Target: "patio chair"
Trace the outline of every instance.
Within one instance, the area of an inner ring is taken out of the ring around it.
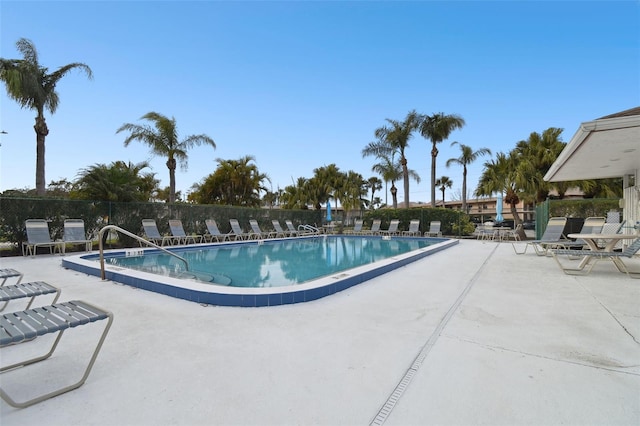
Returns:
[[[29,254],[33,256],[35,255],[38,247],[49,247],[50,251],[50,254],[54,254],[56,250],[61,254],[63,250],[64,242],[60,241],[52,241],[47,221],[43,219],[26,219],[25,224],[27,237],[27,241],[23,242],[22,249],[23,255],[25,256]]]
[[[286,237],[290,236],[290,232],[283,229],[279,221],[280,220],[273,219],[272,221],[272,225],[275,231],[275,237]]]
[[[433,236],[440,237],[442,236],[441,227],[441,221],[431,221],[429,230],[424,233],[424,236]]]
[[[23,278],[24,274],[14,269],[8,268],[4,268],[0,269],[0,279],[2,279],[2,282],[0,283],[0,287],[5,285],[8,279],[11,278],[17,278],[17,282],[14,284],[19,284]]]
[[[17,345],[26,342],[32,341],[43,335],[51,333],[58,333],[48,353],[1,367],[0,373],[20,367],[24,367],[49,358],[55,350],[64,332],[69,329],[107,319],[107,322],[84,372],[80,380],[74,383],[24,401],[16,401],[5,388],[5,381],[0,388],[0,397],[13,407],[24,408],[75,389],[81,386],[86,381],[113,321],[113,314],[83,301],[76,300],[22,311],[4,314],[0,316],[0,348]],[[27,353],[33,355],[31,346]]]
[[[55,294],[52,304],[56,303],[60,295],[61,291],[60,289],[42,281],[37,281],[33,282],[30,282],[0,287],[0,302],[3,302],[0,312],[4,310],[10,301],[25,298],[30,298],[30,299],[25,309],[29,309],[36,298],[41,295]]]
[[[523,228],[523,224],[521,223],[520,223],[513,229],[508,230],[501,233],[501,239],[504,240],[508,240],[512,239],[515,241],[521,241],[520,232]]]
[[[232,232],[232,236],[234,236],[236,241],[237,240],[244,240],[249,238],[250,234],[243,231],[237,219],[230,219],[229,221],[231,226]]]
[[[563,247],[570,242],[563,234],[567,221],[567,217],[551,217],[544,232],[540,240],[535,240],[512,242],[513,249],[517,255],[526,253],[528,247],[532,246],[538,256],[543,256],[548,254],[550,249],[560,248]],[[517,244],[525,244],[525,247],[523,251],[519,251],[515,248]]]
[[[630,239],[634,239],[632,244],[622,251],[604,251],[587,250],[565,249],[559,249],[551,250],[552,255],[563,272],[569,275],[586,275],[590,273],[596,263],[601,260],[611,260],[620,272],[624,273],[633,278],[640,278],[640,271],[634,272],[629,270],[622,260],[624,258],[630,259],[635,256],[640,249],[640,238],[635,235],[629,235]],[[582,259],[578,268],[569,268],[562,264],[558,258],[563,255],[570,257],[581,257]]]
[[[159,231],[155,220],[151,219],[143,219],[142,224],[145,235],[146,233],[147,240],[157,245],[164,246],[167,241],[170,245],[175,241],[175,237],[171,236],[165,236],[161,235]]]
[[[169,227],[172,235],[175,241],[179,244],[188,244],[189,242],[198,243],[203,243],[203,235],[187,235],[184,230],[181,220],[173,219],[169,221]]]
[[[353,229],[346,230],[344,233],[348,235],[360,235],[362,232],[363,224],[363,220],[359,219],[355,220],[354,227]]]
[[[624,219],[622,222],[616,223],[610,222],[606,222],[603,226],[601,232],[603,234],[617,234],[622,232],[623,227],[626,222]],[[598,247],[604,247],[608,241],[604,240],[598,240]],[[620,248],[622,243],[623,242],[619,242],[615,248]]]
[[[299,235],[299,231],[295,228],[292,222],[292,221],[287,219],[286,221],[285,219],[285,223],[287,227],[288,233],[289,231],[290,236],[294,237]]]
[[[404,236],[421,236],[421,233],[419,228],[420,226],[420,221],[419,219],[417,220],[411,220],[407,231],[403,231],[402,234]]]
[[[231,233],[227,234],[223,234],[220,232],[216,221],[212,219],[206,219],[205,222],[207,227],[208,233],[203,236],[205,241],[213,242],[213,238],[217,242],[221,242],[229,240]]]
[[[398,230],[399,222],[401,222],[397,219],[394,219],[390,221],[389,228],[386,230],[380,230],[380,235],[387,236],[392,236],[398,235]]]
[[[92,249],[92,241],[86,237],[84,221],[81,219],[66,219],[64,222],[63,243],[64,241],[63,250],[63,254],[66,250],[66,244],[77,245],[85,245],[85,251],[90,252]]]
[[[249,222],[252,232],[249,233],[249,239],[259,239],[270,238],[275,237],[276,233],[272,231],[262,231],[256,219],[250,219]]]
[[[377,219],[373,221],[371,227],[369,230],[364,230],[362,231],[362,235],[380,235],[380,232],[381,220]]]
[[[580,233],[585,234],[598,234],[602,232],[602,229],[606,221],[606,217],[589,217],[586,218],[580,231]],[[578,248],[589,249],[585,241],[580,239],[574,241],[567,244],[566,248],[576,249]]]

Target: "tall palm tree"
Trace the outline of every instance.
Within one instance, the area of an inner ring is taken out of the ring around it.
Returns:
[[[405,151],[409,146],[409,141],[420,122],[420,116],[414,111],[410,111],[403,121],[392,120],[387,118],[388,125],[376,129],[374,134],[383,145],[387,145],[387,152],[390,150],[399,154],[403,173],[404,192],[405,204],[408,209],[410,205],[409,194],[409,170],[407,166],[407,159],[405,155]]]
[[[196,135],[191,135],[181,141],[178,140],[178,133],[175,118],[170,118],[155,112],[149,112],[140,118],[152,122],[154,127],[147,125],[142,125],[127,123],[122,125],[116,132],[128,131],[130,133],[123,143],[125,147],[129,145],[131,141],[138,140],[148,145],[151,149],[151,154],[167,157],[166,164],[169,170],[170,181],[169,184],[170,189],[169,202],[175,202],[175,171],[178,160],[183,170],[187,169],[188,150],[194,146],[204,144],[210,145],[215,149],[216,145],[213,139],[204,134]]]
[[[368,178],[367,181],[367,187],[371,192],[371,198],[369,202],[369,208],[373,210],[374,206],[375,192],[381,190],[382,188],[382,181],[377,176],[373,176]]]
[[[465,124],[464,120],[461,116],[454,114],[447,115],[443,113],[437,113],[430,116],[422,116],[420,120],[419,131],[424,138],[431,140],[432,144],[431,156],[432,160],[431,169],[431,205],[435,208],[435,195],[436,165],[436,161],[438,153],[437,144],[447,139],[454,130],[462,128]]]
[[[453,182],[448,176],[443,176],[436,180],[436,181],[435,185],[441,190],[442,194],[442,204],[444,208],[445,206],[445,190],[448,188],[452,188]]]
[[[93,77],[91,69],[85,63],[73,63],[62,66],[52,73],[48,73],[48,69],[40,64],[38,60],[38,54],[34,45],[29,39],[21,38],[16,43],[17,50],[23,55],[23,59],[8,59],[0,58],[0,80],[4,82],[7,90],[8,96],[18,102],[22,108],[28,108],[37,112],[34,128],[36,135],[37,148],[36,153],[36,193],[40,196],[45,195],[45,140],[49,132],[44,115],[45,108],[53,115],[58,108],[60,100],[56,88],[57,83],[68,73],[74,69],[79,69],[87,74],[89,80]]]
[[[487,155],[491,155],[490,149],[486,148],[481,148],[475,151],[470,146],[454,141],[450,146],[459,145],[461,152],[460,156],[457,158],[451,158],[447,160],[446,167],[448,167],[452,164],[457,164],[463,167],[462,199],[462,208],[463,212],[467,212],[467,204],[466,200],[467,188],[467,166],[472,163],[481,156]]]
[[[496,154],[495,160],[490,160],[484,163],[484,169],[475,192],[475,196],[490,196],[495,193],[505,193],[504,201],[510,206],[510,211],[514,219],[514,224],[517,225],[522,222],[517,209],[517,205],[521,200],[520,195],[525,194],[518,183],[520,180],[518,169],[518,158],[514,156],[513,151],[508,155],[501,152]],[[524,231],[520,229],[520,236],[523,240],[525,237]]]

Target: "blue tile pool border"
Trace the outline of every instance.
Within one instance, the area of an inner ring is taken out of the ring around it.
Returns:
[[[313,301],[339,292],[404,266],[457,244],[459,240],[440,238],[429,238],[438,242],[430,246],[387,259],[295,286],[263,288],[250,288],[215,286],[203,284],[198,285],[193,282],[110,266],[105,267],[105,279],[111,281],[177,298],[208,305],[247,307],[259,307],[274,306]],[[62,261],[62,267],[93,276],[101,277],[100,264],[94,260],[100,257],[98,253],[66,257]],[[125,254],[125,250],[116,250],[105,253],[112,256]],[[235,242],[226,244],[257,244],[253,242]]]

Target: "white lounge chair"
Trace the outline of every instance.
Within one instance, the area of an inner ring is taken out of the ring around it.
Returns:
[[[554,249],[550,250],[552,255],[563,272],[569,275],[588,275],[597,261],[604,260],[611,260],[620,272],[625,273],[629,276],[635,278],[640,278],[640,271],[634,272],[629,270],[622,259],[625,258],[629,259],[635,256],[640,249],[640,238],[636,235],[629,235],[630,239],[634,239],[633,243],[627,247],[624,251],[604,251],[573,249]],[[560,256],[566,256],[570,258],[574,258],[578,257],[582,259],[578,268],[571,268],[564,265],[559,259]]]
[[[380,233],[381,220],[377,219],[373,221],[371,227],[369,230],[364,230],[362,231],[362,235],[379,235]]]
[[[173,219],[169,221],[169,225],[171,233],[175,241],[179,244],[188,244],[189,242],[198,243],[203,243],[203,235],[187,235],[184,230],[181,220]]]
[[[408,230],[402,232],[401,234],[404,236],[418,236],[418,237],[422,235],[419,228],[420,228],[420,221],[419,219],[415,219],[410,221]]]
[[[437,237],[441,237],[442,236],[441,227],[441,221],[431,221],[429,230],[424,233],[424,236],[429,236],[433,237],[433,236]]]
[[[355,220],[354,227],[353,229],[347,230],[346,229],[345,234],[350,235],[360,235],[362,232],[363,224],[363,220],[359,219]]]
[[[275,237],[276,233],[272,231],[262,231],[256,219],[252,219],[248,221],[252,230],[252,231],[249,235],[249,239],[259,239],[270,238]]]
[[[216,221],[212,219],[206,219],[205,222],[207,227],[208,233],[204,235],[204,240],[212,243],[214,238],[218,242],[222,242],[230,239],[231,233],[227,234],[223,234],[220,232]]]
[[[51,333],[58,333],[48,353],[31,358],[8,365],[2,365],[0,373],[18,368],[22,369],[27,366],[49,358],[55,350],[64,332],[69,329],[107,319],[107,323],[95,348],[87,366],[79,381],[71,384],[23,401],[17,401],[11,396],[3,381],[0,390],[0,397],[13,407],[24,408],[78,388],[86,381],[113,321],[113,314],[83,301],[76,300],[0,315],[0,349],[32,341],[43,335]],[[33,348],[29,348],[29,356],[33,356]],[[22,386],[28,389],[34,386],[26,385]],[[25,373],[25,380],[30,377]]]
[[[291,235],[290,231],[285,231],[282,227],[279,221],[280,220],[273,219],[272,222],[272,226],[274,227],[275,233],[275,237],[286,237],[291,236]]]
[[[285,219],[285,223],[289,232],[290,236],[294,237],[299,235],[299,231],[297,230],[292,222],[292,221],[287,219],[286,221]]]
[[[47,221],[42,219],[29,219],[25,221],[25,225],[27,237],[27,241],[23,242],[22,249],[23,255],[35,255],[38,247],[49,247],[50,251],[50,254],[54,254],[56,250],[60,253],[62,253],[64,249],[64,241],[53,241],[51,237]]]
[[[553,217],[549,219],[546,229],[541,239],[517,242],[512,242],[513,248],[516,254],[522,254],[526,253],[528,247],[532,246],[538,256],[543,256],[548,254],[550,249],[553,249],[563,247],[570,242],[563,234],[567,221],[567,217]],[[525,247],[523,251],[518,251],[515,246],[520,244],[525,244]]]
[[[244,240],[249,238],[250,237],[250,233],[244,232],[241,227],[237,219],[231,219],[229,220],[233,235],[235,238],[235,240]]]
[[[389,228],[386,230],[381,230],[380,229],[379,234],[385,236],[393,236],[398,235],[398,228],[400,221],[397,219],[393,219],[390,221]]]
[[[92,241],[86,237],[84,221],[81,219],[66,219],[64,222],[63,243],[64,241],[63,250],[63,254],[66,250],[66,244],[77,245],[84,245],[87,252],[92,251]]]
[[[161,235],[159,231],[155,220],[151,219],[143,219],[142,224],[144,232],[148,240],[154,244],[164,246],[166,243],[173,244],[176,238],[172,236],[165,236]]]

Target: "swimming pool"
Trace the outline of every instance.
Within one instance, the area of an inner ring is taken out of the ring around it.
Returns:
[[[274,239],[263,241],[229,242],[220,244],[203,244],[171,248],[172,252],[188,260],[189,270],[177,259],[154,249],[113,250],[105,253],[105,275],[107,279],[140,288],[204,304],[231,306],[268,306],[303,302],[318,299],[353,286],[456,244],[456,240],[440,238],[394,238],[341,236],[314,237]],[[61,266],[100,277],[99,254],[83,254],[64,258]]]

